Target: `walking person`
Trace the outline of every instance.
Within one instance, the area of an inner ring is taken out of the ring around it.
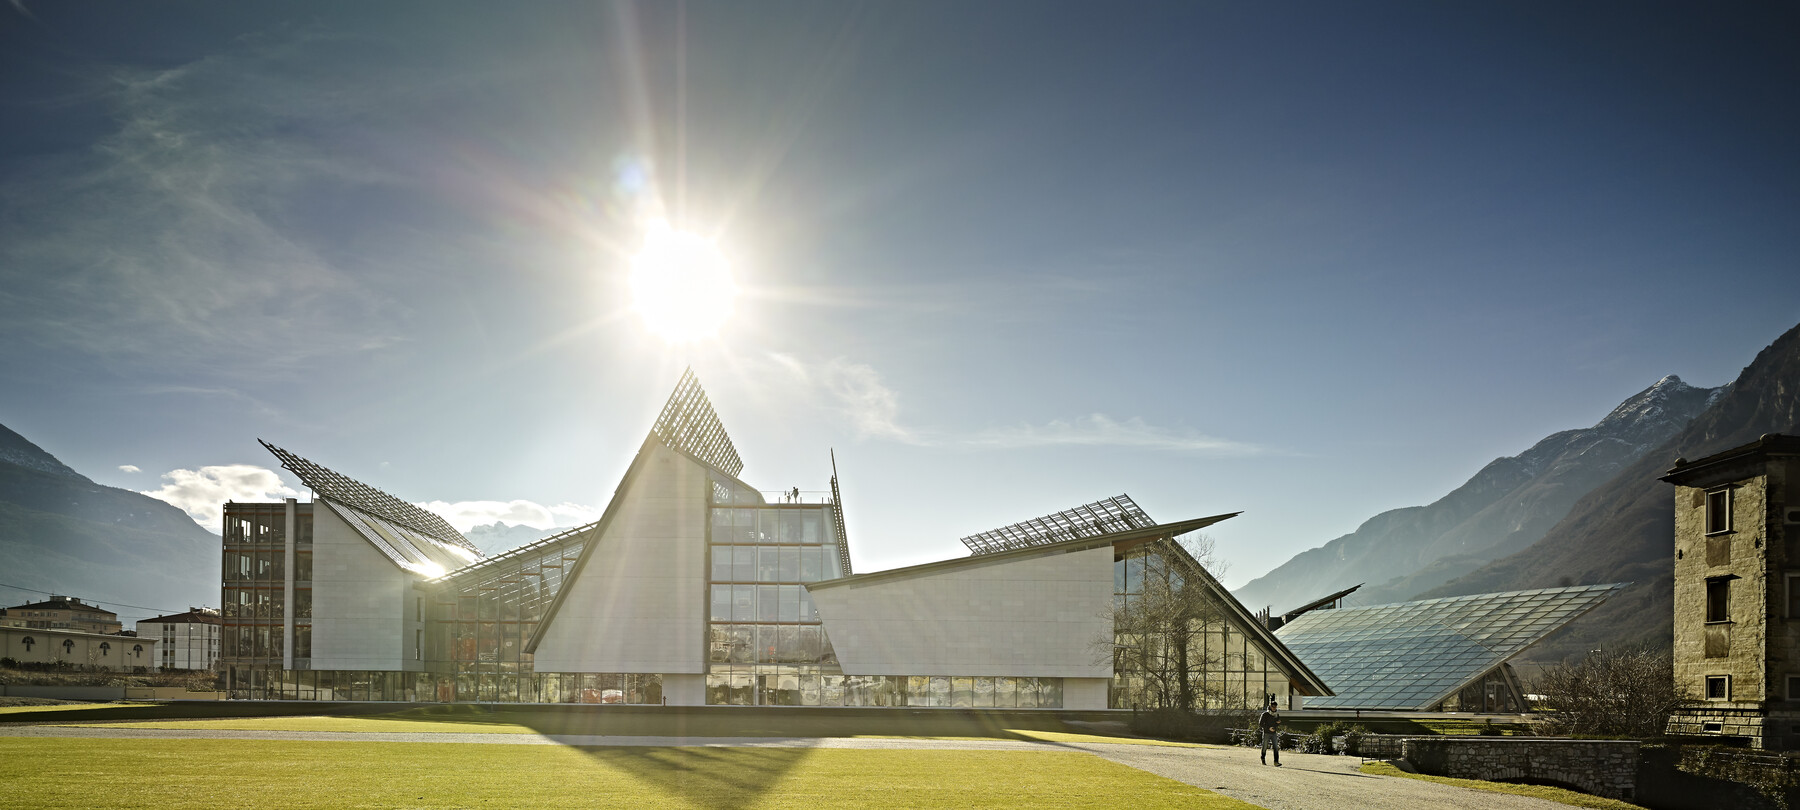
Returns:
[[[1274,752],[1274,766],[1280,767],[1280,747],[1279,730],[1280,720],[1275,699],[1271,698],[1268,703],[1266,708],[1259,714],[1257,723],[1262,735],[1261,744],[1261,754],[1263,764],[1268,764],[1268,753],[1272,748]]]

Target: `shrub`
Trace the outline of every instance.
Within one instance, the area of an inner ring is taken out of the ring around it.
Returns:
[[[1345,751],[1355,751],[1361,736],[1369,732],[1364,726],[1343,721],[1333,721],[1315,727],[1310,735],[1301,741],[1301,749],[1309,753],[1337,753],[1332,749],[1331,742],[1332,738],[1341,736],[1345,737]]]

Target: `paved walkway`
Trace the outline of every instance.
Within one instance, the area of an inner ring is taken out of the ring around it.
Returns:
[[[871,738],[691,737],[510,734],[441,732],[385,733],[122,728],[99,725],[0,725],[0,737],[148,739],[209,739],[390,742],[405,743],[600,746],[681,746],[904,750],[1083,751],[1125,765],[1193,785],[1272,810],[1342,810],[1347,807],[1404,808],[1408,810],[1566,810],[1566,806],[1538,799],[1466,789],[1408,779],[1374,776],[1358,772],[1361,758],[1285,753],[1281,769],[1260,764],[1255,748],[1195,748],[1111,743]]]

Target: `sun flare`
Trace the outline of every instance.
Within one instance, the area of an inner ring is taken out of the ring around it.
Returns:
[[[633,260],[631,279],[635,308],[651,331],[671,342],[686,342],[714,336],[731,313],[736,290],[728,264],[714,243],[693,234],[662,226],[649,230],[643,250]]]

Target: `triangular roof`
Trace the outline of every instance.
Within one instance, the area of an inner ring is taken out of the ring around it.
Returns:
[[[438,515],[262,440],[257,440],[314,493],[315,500],[336,514],[399,567],[431,578],[482,557],[479,549]]]
[[[1538,641],[1602,602],[1627,584],[1608,584],[1482,594],[1314,612],[1299,616],[1275,633],[1287,646],[1316,666],[1337,692],[1334,697],[1308,701],[1308,708],[1347,709],[1428,710]]]

